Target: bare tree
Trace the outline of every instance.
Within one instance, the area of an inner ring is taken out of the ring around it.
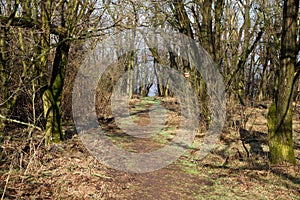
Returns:
[[[53,142],[61,142],[63,138],[62,125],[62,114],[61,110],[62,92],[64,84],[65,74],[70,50],[74,41],[80,40],[95,36],[101,36],[103,31],[107,29],[100,27],[105,25],[113,27],[113,23],[99,24],[104,23],[102,19],[105,10],[103,5],[96,1],[91,1],[87,0],[83,1],[78,0],[65,2],[66,1],[56,1],[52,0],[42,1],[34,0],[36,1],[22,1],[22,3],[8,1],[3,5],[8,8],[15,7],[14,12],[1,13],[0,19],[3,26],[10,27],[20,27],[32,30],[39,33],[34,35],[31,41],[37,44],[33,51],[33,55],[30,66],[34,66],[34,72],[39,78],[38,82],[43,102],[45,124],[46,140],[45,141],[46,145]],[[5,78],[3,74],[3,79],[2,83],[5,83]],[[21,11],[23,12],[19,15],[15,15]],[[90,28],[91,24],[95,28]],[[5,64],[5,58],[2,64]]]

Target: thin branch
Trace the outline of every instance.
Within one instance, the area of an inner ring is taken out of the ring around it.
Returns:
[[[23,125],[34,128],[40,131],[42,131],[42,128],[39,127],[33,124],[28,123],[20,121],[14,119],[10,119],[0,114],[0,118],[9,122],[11,122]]]
[[[3,190],[3,195],[2,193],[1,200],[3,200],[5,196],[5,195],[8,185],[10,178],[10,177],[12,170],[12,163],[10,164],[10,168],[8,174],[8,175],[5,182],[5,186]]]
[[[31,28],[36,27],[36,29],[42,29],[42,24],[41,22],[28,17],[15,17],[12,19],[9,18],[11,17],[4,16],[0,16],[0,22],[6,25],[8,24],[12,26],[22,27],[27,28]],[[59,26],[56,26],[52,24],[50,26],[50,31],[52,34],[65,36],[67,33],[67,29],[63,27]]]

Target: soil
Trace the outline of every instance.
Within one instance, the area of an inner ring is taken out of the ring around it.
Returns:
[[[204,134],[200,128],[196,135],[194,143],[180,158],[169,165],[156,171],[145,173],[132,173],[115,170],[106,166],[93,157],[82,143],[73,126],[65,126],[66,139],[63,144],[58,144],[45,148],[43,144],[43,132],[34,132],[32,139],[26,141],[26,135],[24,129],[16,129],[8,133],[1,148],[0,183],[0,193],[3,199],[138,199],[249,199],[300,199],[300,107],[296,107],[294,113],[294,129],[295,151],[298,165],[292,166],[285,163],[275,166],[269,164],[268,155],[266,117],[267,109],[263,107],[254,107],[229,106],[225,125],[219,141],[214,149],[203,159],[197,158]],[[114,118],[99,118],[99,123],[113,143],[119,147],[134,152],[150,152],[162,147],[172,140],[180,123],[180,106],[176,99],[150,98],[152,99],[136,99],[131,102],[131,117],[135,124],[142,130],[151,123],[149,112],[158,101],[167,109],[167,119],[160,133],[148,138],[137,138],[128,135],[119,128]],[[260,102],[260,104],[269,105],[269,102]]]

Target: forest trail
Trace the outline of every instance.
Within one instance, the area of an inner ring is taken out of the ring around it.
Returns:
[[[131,180],[130,186],[126,189],[117,194],[117,199],[196,199],[203,195],[199,187],[205,187],[212,186],[214,183],[206,177],[200,177],[196,170],[196,163],[191,162],[186,158],[196,149],[190,146],[190,150],[178,160],[166,167],[152,172],[131,174],[129,175]],[[180,127],[180,118],[178,102],[174,99],[162,100],[162,98],[147,97],[142,99],[136,99],[131,101],[130,115],[122,122],[132,120],[136,124],[134,132],[142,134],[149,131],[149,125],[153,128],[153,126],[159,126],[160,124],[159,120],[165,120],[157,116],[151,117],[150,111],[161,109],[157,105],[161,104],[167,109],[166,113],[162,113],[167,119],[163,125],[163,127],[158,127],[159,132],[147,138],[137,138],[125,136],[121,137],[122,133],[118,133],[118,128],[113,121],[105,126],[101,127],[112,133],[109,136],[114,140],[115,144],[121,146],[121,148],[134,152],[150,152],[161,148],[169,142],[170,142],[176,133],[176,127]],[[158,129],[151,129],[155,131]]]
[[[250,154],[249,159],[240,139],[241,137],[233,125],[227,124],[215,149],[202,160],[197,160],[197,152],[200,146],[203,135],[197,133],[194,142],[180,158],[169,165],[156,171],[145,173],[129,173],[120,171],[107,167],[95,159],[83,145],[79,136],[75,132],[73,127],[66,127],[66,132],[70,137],[61,145],[54,145],[49,149],[45,149],[41,143],[42,133],[35,133],[31,142],[27,144],[20,140],[8,141],[4,143],[4,154],[11,155],[6,161],[1,163],[0,186],[0,193],[5,192],[4,199],[123,199],[128,200],[151,199],[180,199],[184,200],[195,199],[249,199],[250,195],[252,199],[299,199],[300,193],[300,168],[299,164],[300,152],[300,136],[299,111],[295,116],[295,149],[298,165],[294,166],[285,166],[269,167],[266,155],[267,148],[265,138],[266,130],[264,117],[267,109],[261,108],[251,108],[243,111],[248,118],[246,129],[249,138],[245,138],[245,146]],[[168,116],[163,129],[158,134],[146,139],[137,138],[127,135],[117,127],[113,118],[100,122],[102,129],[106,130],[109,138],[118,146],[132,152],[150,152],[163,146],[174,136],[174,131],[178,124],[178,112],[179,104],[173,99],[165,99],[150,98],[143,101],[136,99],[131,102],[130,116],[135,123],[142,127],[150,123],[148,111],[160,102],[168,111]],[[228,113],[228,117],[236,117],[239,112]],[[19,165],[19,170],[13,170],[9,163],[15,167]],[[255,141],[255,146],[251,142]]]

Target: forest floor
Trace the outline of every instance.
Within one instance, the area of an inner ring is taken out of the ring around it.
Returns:
[[[268,159],[266,107],[270,102],[260,102],[260,104],[256,103],[251,107],[244,108],[240,106],[228,107],[227,118],[224,128],[216,147],[205,158],[200,160],[196,159],[204,135],[200,130],[196,135],[194,143],[179,159],[166,167],[152,172],[144,173],[131,173],[119,171],[105,166],[92,156],[86,148],[72,126],[65,126],[66,139],[64,143],[45,149],[43,142],[43,133],[39,132],[34,133],[31,140],[27,140],[26,130],[17,129],[8,133],[1,147],[0,174],[0,198],[7,199],[141,199],[226,199],[300,199],[300,106],[296,107],[294,114],[294,128],[295,152],[297,160],[297,166],[284,165],[270,166]],[[142,139],[131,137],[119,130],[114,119],[101,119],[100,124],[114,144],[128,151],[137,152],[150,152],[167,144],[174,136],[174,132],[180,121],[179,105],[175,99],[147,98],[145,99],[136,99],[131,102],[131,119],[140,126],[145,126],[151,122],[147,111],[155,104],[161,104],[168,110],[166,123],[160,133],[150,138]]]

